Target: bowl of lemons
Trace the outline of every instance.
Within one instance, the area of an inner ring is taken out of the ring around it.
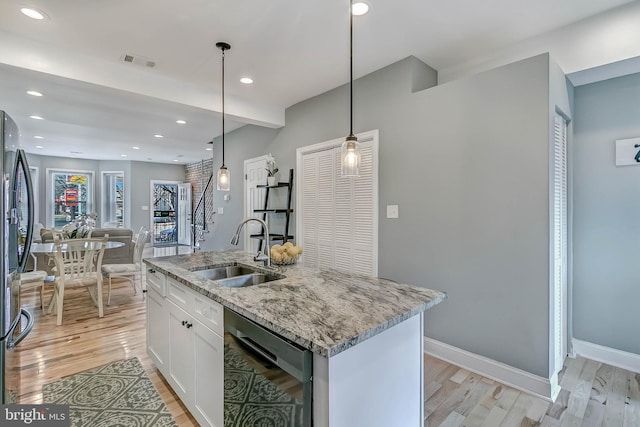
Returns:
[[[291,242],[287,242],[282,245],[277,244],[273,245],[270,249],[271,263],[277,265],[290,265],[295,264],[303,250],[302,247],[293,245]]]

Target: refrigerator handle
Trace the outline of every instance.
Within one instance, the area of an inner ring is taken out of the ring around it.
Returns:
[[[24,246],[22,256],[18,262],[18,272],[23,272],[25,269],[28,261],[32,240],[34,224],[34,215],[33,184],[25,152],[21,149],[17,150],[16,165],[16,169],[14,172],[14,183],[17,182],[18,169],[22,168],[26,186],[27,188],[27,227]],[[17,192],[17,188],[14,188],[14,196]]]
[[[16,328],[20,322],[22,316],[26,317],[27,321],[27,325],[18,336],[14,339],[7,342],[7,349],[11,350],[15,347],[29,334],[32,329],[34,325],[34,317],[27,309],[21,308],[20,316],[16,316],[16,318],[11,326],[9,331],[7,335],[8,338],[12,336]]]

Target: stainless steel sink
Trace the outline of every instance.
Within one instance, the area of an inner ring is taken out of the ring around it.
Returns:
[[[226,266],[194,271],[192,272],[206,279],[212,280],[222,286],[231,287],[245,287],[280,279],[285,277],[277,274],[265,274],[245,266],[234,266]]]
[[[217,283],[223,286],[236,288],[250,286],[275,280],[279,279],[279,277],[274,275],[270,275],[259,273],[254,273],[252,274],[248,274],[217,280]]]
[[[224,267],[220,267],[208,269],[194,271],[192,272],[206,279],[215,280],[225,279],[226,278],[244,275],[251,274],[255,272],[255,270],[242,266],[228,266]]]

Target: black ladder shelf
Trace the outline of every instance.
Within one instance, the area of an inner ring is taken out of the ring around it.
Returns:
[[[281,213],[285,214],[285,226],[282,234],[274,233],[270,233],[270,241],[279,241],[283,243],[294,239],[294,236],[289,234],[290,217],[293,212],[291,205],[293,182],[293,177],[294,169],[289,169],[289,182],[279,182],[272,186],[266,185],[257,185],[256,188],[265,188],[266,190],[263,209],[254,209],[253,213],[262,213],[262,220],[267,222],[267,215],[270,213]],[[287,188],[287,204],[285,208],[269,208],[269,198],[271,190],[276,190],[280,188]],[[264,228],[261,234],[254,234],[250,235],[251,238],[260,239],[258,251],[262,250],[265,239]],[[268,246],[271,242],[267,242]]]

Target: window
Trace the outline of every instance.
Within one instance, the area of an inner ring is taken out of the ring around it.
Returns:
[[[124,227],[124,172],[118,171],[116,172],[102,172],[102,205],[100,221],[103,227]]]
[[[65,225],[75,220],[79,216],[94,213],[94,172],[90,171],[58,170],[47,169],[47,227],[51,228],[60,229]]]

